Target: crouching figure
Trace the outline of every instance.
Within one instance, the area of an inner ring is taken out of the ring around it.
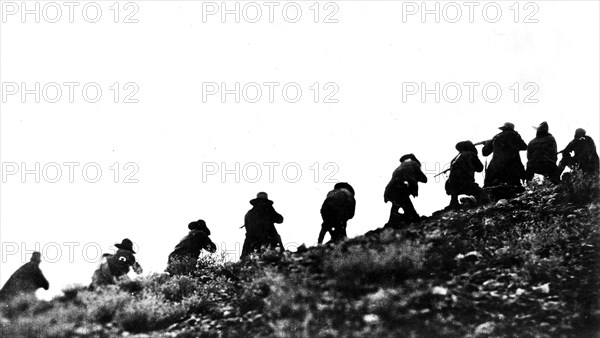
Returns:
[[[400,157],[400,166],[393,172],[392,177],[385,189],[384,196],[384,200],[387,204],[388,201],[392,202],[392,207],[390,213],[390,217],[387,226],[397,226],[400,220],[409,223],[421,220],[410,199],[410,195],[418,197],[418,182],[427,183],[427,178],[421,170],[421,164],[413,154],[408,154]],[[404,213],[402,216],[399,212],[399,208],[403,209]]]
[[[456,144],[456,149],[460,153],[451,161],[450,168],[450,174],[448,179],[445,184],[446,193],[451,196],[451,200],[447,209],[456,209],[460,207],[458,196],[462,194],[473,196],[478,204],[490,202],[487,195],[480,186],[476,183],[474,178],[475,172],[482,172],[484,168],[478,157],[477,150],[471,141],[463,141]]]
[[[115,246],[118,249],[115,254],[104,254],[98,268],[94,273],[92,277],[91,289],[103,285],[116,284],[117,280],[124,277],[126,279],[131,267],[136,274],[141,274],[143,270],[140,264],[135,259],[132,240],[126,238],[120,243],[116,243]]]
[[[330,242],[337,242],[346,238],[347,237],[346,232],[347,220],[354,218],[356,203],[354,196],[355,194],[354,190],[350,184],[344,182],[340,182],[335,185],[333,190],[328,193],[320,211],[323,221],[317,242],[322,245],[325,234],[329,232],[331,237]]]
[[[168,265],[166,271],[172,274],[177,274],[179,270],[176,265],[186,265],[195,268],[198,259],[202,249],[212,253],[216,252],[217,248],[216,246],[209,237],[211,233],[204,220],[200,219],[200,220],[189,223],[188,228],[190,231],[176,246],[174,250],[168,257]]]
[[[0,291],[0,301],[9,301],[17,296],[24,295],[33,295],[37,289],[42,288],[45,290],[49,290],[49,284],[44,275],[39,267],[41,260],[41,253],[36,251],[32,255],[31,260],[23,265],[12,274]]]

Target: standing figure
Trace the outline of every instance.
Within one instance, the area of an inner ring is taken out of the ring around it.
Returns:
[[[559,152],[563,154],[563,157],[560,162],[557,176],[560,177],[566,166],[573,168],[577,167],[585,173],[592,174],[598,174],[599,168],[599,158],[597,153],[595,144],[592,138],[586,135],[586,131],[579,127],[575,132],[574,139],[568,144],[566,148]],[[573,152],[573,157],[571,154]]]
[[[283,217],[273,209],[273,201],[269,200],[266,192],[259,192],[256,198],[249,202],[254,207],[245,214],[245,222],[246,234],[241,256],[242,259],[255,250],[260,250],[263,246],[270,247],[279,247],[283,252],[283,243],[274,225],[275,223],[279,224],[283,222]]]
[[[528,159],[525,179],[531,180],[535,174],[540,174],[550,179],[554,183],[558,183],[559,178],[558,175],[556,162],[557,160],[557,145],[554,137],[549,132],[549,127],[547,122],[542,122],[537,128],[536,137],[530,141],[527,147],[527,159]]]
[[[92,282],[89,288],[94,288],[98,286],[110,284],[115,284],[119,278],[126,277],[132,267],[137,274],[141,274],[143,270],[139,263],[135,259],[132,241],[127,238],[124,238],[121,243],[116,243],[115,246],[118,249],[115,254],[104,254],[98,268],[94,273],[92,277]]]
[[[387,204],[388,201],[392,202],[389,221],[387,225],[390,226],[397,224],[396,220],[402,218],[407,222],[417,221],[420,219],[410,199],[410,195],[418,197],[418,182],[427,183],[427,178],[421,170],[421,164],[413,154],[408,154],[400,157],[400,166],[393,172],[392,177],[385,189],[384,196],[384,200]],[[403,208],[404,214],[399,215],[399,208]]]
[[[41,260],[41,253],[36,251],[32,255],[31,259],[14,272],[5,284],[0,291],[0,301],[8,301],[16,296],[22,295],[33,294],[38,288],[42,288],[45,290],[49,290],[49,284],[39,267]]]
[[[216,252],[217,247],[211,240],[209,237],[211,233],[204,220],[200,219],[200,220],[189,223],[188,227],[190,231],[176,246],[173,252],[168,256],[168,265],[166,271],[172,274],[176,272],[172,265],[175,262],[189,262],[195,266],[201,251],[203,249],[212,253]]]
[[[514,129],[514,124],[508,122],[499,128],[502,132],[494,136],[492,140],[486,142],[482,150],[483,156],[487,156],[493,153],[493,157],[489,164],[484,181],[484,188],[505,184],[511,186],[516,186],[521,187],[521,181],[525,176],[525,171],[520,157],[519,152],[527,149],[527,146],[520,136]]]
[[[463,141],[456,144],[455,148],[460,153],[451,161],[450,168],[450,174],[448,179],[445,184],[446,193],[451,196],[451,200],[447,209],[456,209],[460,207],[458,196],[464,194],[474,196],[479,203],[487,203],[487,196],[481,187],[476,183],[474,178],[475,172],[483,172],[483,165],[478,157],[478,152],[472,141]]]
[[[354,218],[356,203],[354,196],[355,194],[354,190],[350,184],[344,182],[340,182],[335,185],[333,190],[328,193],[320,211],[323,221],[317,243],[322,244],[325,234],[329,231],[331,238],[330,242],[336,242],[344,239],[347,237],[346,232],[347,220]]]

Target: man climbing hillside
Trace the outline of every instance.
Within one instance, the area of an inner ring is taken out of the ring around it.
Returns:
[[[493,157],[489,164],[484,181],[484,188],[505,184],[510,186],[521,187],[521,181],[525,176],[525,171],[520,157],[519,152],[527,149],[527,144],[523,141],[521,137],[514,129],[514,124],[507,122],[499,128],[502,132],[494,136],[492,140],[486,142],[482,150],[483,156],[487,156],[493,153]]]
[[[351,185],[345,182],[340,182],[335,185],[333,190],[329,192],[320,210],[323,221],[320,233],[319,232],[318,243],[322,244],[325,234],[329,231],[331,238],[330,242],[336,242],[342,240],[347,237],[346,232],[347,221],[353,218],[355,213],[356,202],[354,197],[355,193]]]
[[[136,253],[133,249],[133,242],[127,238],[124,238],[121,243],[116,243],[114,246],[118,249],[115,254],[104,254],[99,266],[92,276],[92,281],[90,288],[92,289],[98,286],[110,284],[115,284],[118,279],[127,276],[127,275],[132,267],[137,274],[142,274],[142,268],[135,258],[134,254]]]
[[[448,179],[445,184],[446,193],[452,197],[449,206],[445,209],[456,209],[460,207],[458,199],[459,195],[463,194],[474,196],[478,203],[486,203],[488,199],[486,194],[475,181],[475,172],[483,172],[483,165],[477,156],[478,152],[472,141],[463,141],[456,144],[455,148],[460,153],[451,161],[450,168],[450,174]]]
[[[31,259],[14,272],[5,284],[0,291],[0,301],[8,301],[16,296],[30,294],[34,294],[36,290],[40,288],[49,289],[49,284],[44,275],[39,267],[41,260],[41,253],[36,251],[32,255]]]
[[[260,250],[263,246],[268,247],[278,247],[282,250],[284,249],[282,241],[274,225],[275,223],[279,224],[283,222],[283,217],[273,209],[273,201],[269,200],[266,192],[259,192],[256,198],[249,202],[254,207],[246,213],[245,220],[246,235],[240,259],[245,257],[255,250]]]
[[[410,199],[410,195],[418,197],[418,182],[427,183],[427,178],[421,170],[421,164],[413,154],[405,154],[400,159],[400,166],[393,172],[392,177],[385,189],[384,196],[384,200],[387,204],[388,200],[393,203],[390,212],[390,217],[387,226],[397,226],[400,221],[411,222],[415,222],[420,219]],[[404,213],[401,215],[398,208],[402,208]]]
[[[216,246],[209,237],[211,233],[204,220],[200,219],[200,220],[189,223],[188,227],[190,231],[176,246],[173,252],[168,256],[168,265],[166,271],[172,274],[176,272],[172,265],[176,262],[188,262],[195,265],[201,252],[203,249],[212,253],[216,252],[217,248]]]
[[[595,143],[592,138],[586,135],[586,131],[579,127],[575,132],[574,139],[568,144],[566,148],[559,152],[563,154],[563,157],[560,162],[557,175],[560,177],[566,166],[573,168],[577,167],[585,173],[590,174],[598,174],[599,168],[600,167],[598,153],[597,155]],[[572,151],[575,155],[570,155]]]
[[[537,128],[536,137],[530,141],[527,147],[527,156],[528,160],[525,178],[529,180],[533,179],[534,174],[539,174],[544,176],[551,180],[554,183],[558,183],[559,179],[556,162],[557,160],[557,145],[555,139],[549,132],[549,127],[547,122],[542,122]]]

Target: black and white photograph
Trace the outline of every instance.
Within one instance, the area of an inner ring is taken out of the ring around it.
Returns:
[[[600,337],[600,42],[600,0],[401,1],[397,0],[0,0],[0,337],[411,337],[591,337]]]

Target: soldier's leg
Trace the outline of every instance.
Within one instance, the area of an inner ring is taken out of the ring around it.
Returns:
[[[245,257],[247,256],[252,252],[253,242],[252,238],[246,234],[245,240],[243,245],[242,252],[240,258],[240,259]]]
[[[387,224],[385,225],[388,226],[394,226],[397,222],[400,216],[399,211],[399,205],[393,202],[392,201],[392,206],[391,206],[389,219]]]
[[[401,203],[402,201],[401,206],[404,212],[404,218],[408,221],[417,221],[419,220],[419,216],[416,211],[414,207],[410,198],[410,195],[407,194],[402,197]]]
[[[450,203],[447,208],[449,210],[455,209],[459,207],[458,195],[457,194],[453,194],[452,196],[451,194],[451,199]]]
[[[328,229],[323,226],[325,225],[322,225],[318,238],[318,244],[322,244],[324,239],[325,234],[327,233]]]

